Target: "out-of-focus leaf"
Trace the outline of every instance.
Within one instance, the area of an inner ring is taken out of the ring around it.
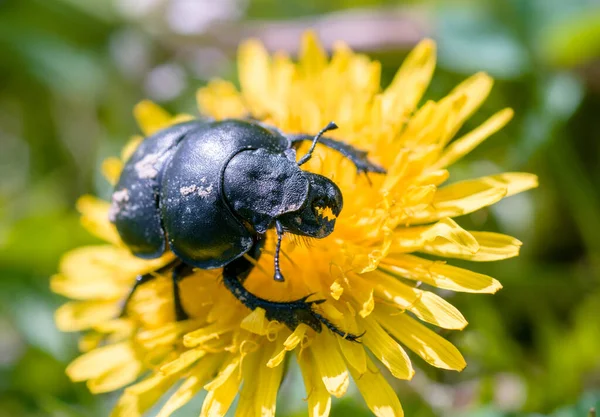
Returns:
[[[7,268],[24,270],[29,272],[47,276],[56,271],[58,260],[63,253],[72,248],[82,244],[96,242],[79,224],[79,217],[77,213],[59,211],[24,218],[14,224],[0,250],[0,264]]]
[[[546,81],[541,83],[538,89],[539,97],[536,101],[538,106],[529,110],[524,119],[522,137],[524,141],[520,147],[515,150],[518,154],[515,159],[519,161],[514,165],[521,166],[544,145],[553,139],[557,130],[564,125],[580,105],[584,95],[584,88],[581,81],[572,74],[564,72],[549,76]]]
[[[29,344],[37,347],[41,350],[61,360],[67,360],[72,353],[73,342],[72,338],[68,337],[58,331],[53,321],[54,311],[57,305],[50,303],[50,299],[28,292],[22,291],[18,292],[12,291],[10,303],[11,314],[16,325]],[[6,304],[8,300],[3,300]]]
[[[112,6],[111,2],[103,1],[75,0],[55,0],[56,2],[60,2],[76,8],[84,12],[97,18],[107,22],[113,22],[116,18],[116,14]]]
[[[600,5],[596,10],[592,10],[580,13],[550,27],[546,28],[543,34],[540,38],[541,47],[541,51],[546,61],[556,65],[567,66],[574,66],[582,64],[596,58],[600,57]]]
[[[15,368],[12,380],[13,386],[23,392],[30,393],[34,398],[41,394],[48,395],[59,395],[68,390],[70,385],[68,377],[64,373],[64,364],[58,361],[51,356],[42,351],[32,348],[30,348],[21,359]]]
[[[28,32],[20,34],[18,28],[14,28],[13,39],[24,59],[28,70],[37,78],[51,89],[70,95],[76,94],[97,95],[105,86],[105,74],[99,70],[99,58],[88,51],[77,48],[49,34]]]
[[[526,50],[518,41],[511,31],[492,15],[488,9],[471,5],[467,7],[456,5],[440,8],[437,14],[438,25],[435,36],[438,43],[440,65],[460,73],[471,74],[480,71],[486,71],[496,78],[505,79],[517,78],[530,69],[530,64]]]

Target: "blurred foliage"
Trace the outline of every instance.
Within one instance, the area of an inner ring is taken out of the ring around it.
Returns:
[[[454,179],[502,171],[525,170],[540,175],[540,188],[459,220],[464,227],[495,230],[515,235],[525,243],[521,257],[500,263],[468,265],[473,269],[501,279],[505,288],[494,297],[444,293],[472,323],[464,332],[444,332],[466,355],[469,367],[460,374],[432,369],[416,358],[420,371],[411,383],[394,383],[408,416],[585,416],[591,407],[600,408],[600,123],[600,3],[596,0],[459,0],[403,2],[400,6],[407,16],[425,22],[425,33],[439,41],[439,67],[428,95],[437,99],[472,72],[486,70],[498,80],[492,95],[464,129],[469,129],[506,105],[516,109],[515,120],[452,169]],[[64,374],[64,366],[77,355],[75,335],[59,334],[52,322],[53,311],[62,301],[48,291],[48,277],[55,272],[62,252],[95,241],[79,227],[74,204],[79,195],[90,192],[106,197],[111,191],[97,169],[103,157],[115,154],[136,129],[130,110],[136,102],[148,96],[172,110],[193,111],[195,90],[213,76],[235,77],[234,50],[219,49],[214,41],[228,32],[219,29],[260,21],[291,22],[298,18],[323,17],[332,12],[398,7],[398,1],[239,0],[197,1],[200,7],[216,6],[214,22],[204,15],[190,12],[194,2],[183,0],[0,0],[0,305],[0,416],[106,416],[115,395],[93,397],[84,386],[71,384]],[[293,370],[281,391],[280,414],[293,417],[306,415],[301,381]],[[408,51],[390,47],[363,51],[381,60],[387,83]],[[369,416],[363,402],[356,395],[334,402],[333,416]],[[185,416],[197,414],[200,399],[186,406],[178,415]],[[190,41],[180,47],[173,34]]]

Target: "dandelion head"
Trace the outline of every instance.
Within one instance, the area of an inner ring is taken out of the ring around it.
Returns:
[[[267,300],[288,301],[310,296],[325,301],[312,307],[333,326],[360,337],[360,342],[348,340],[324,328],[319,332],[303,323],[293,328],[268,319],[264,308],[248,309],[223,286],[221,269],[195,270],[178,285],[187,320],[176,320],[170,265],[176,256],[168,251],[161,258],[146,260],[134,256],[124,244],[110,220],[112,204],[87,195],[77,203],[83,225],[107,243],[75,249],[63,257],[58,274],[51,281],[52,290],[71,299],[56,312],[57,323],[64,331],[85,331],[80,341],[81,355],[66,370],[72,381],[86,381],[91,391],[98,393],[125,388],[114,410],[113,417],[139,416],[163,399],[159,417],[167,417],[202,391],[206,392],[200,416],[224,416],[237,396],[236,416],[275,416],[277,393],[286,372],[285,362],[291,358],[298,362],[306,390],[309,416],[328,416],[332,397],[343,397],[352,379],[369,407],[376,416],[402,416],[401,403],[379,369],[385,366],[394,378],[409,380],[415,374],[407,349],[434,367],[459,371],[467,365],[458,350],[431,328],[462,330],[468,323],[459,311],[438,294],[437,288],[456,292],[493,293],[502,287],[494,278],[452,265],[445,260],[494,261],[517,256],[521,242],[504,234],[465,230],[452,218],[468,214],[537,185],[537,177],[526,173],[505,173],[455,182],[450,181],[448,167],[506,124],[513,114],[510,109],[501,110],[471,131],[455,138],[466,120],[478,109],[492,88],[492,79],[484,73],[473,75],[440,100],[421,102],[435,68],[435,44],[430,40],[421,41],[408,56],[388,87],[380,87],[380,64],[338,42],[329,57],[311,32],[304,34],[297,62],[283,54],[270,55],[258,41],[250,40],[240,46],[238,58],[240,89],[225,80],[214,80],[197,92],[200,113],[213,119],[250,118],[278,128],[281,132],[314,134],[334,119],[339,127],[327,135],[367,152],[369,159],[385,169],[385,173],[361,173],[344,155],[320,145],[302,169],[330,178],[340,188],[344,203],[332,233],[323,239],[308,239],[287,233],[281,244],[281,268],[287,280],[273,281],[273,265],[277,233],[269,229],[263,253],[242,285],[252,293]],[[194,118],[188,115],[173,116],[149,101],[138,104],[134,112],[145,137],[171,125]],[[124,164],[143,138],[133,138],[120,157],[110,158],[103,163],[104,175],[114,184]],[[121,306],[139,275],[153,274],[155,278],[139,287],[129,302],[126,315],[120,315]],[[307,152],[309,142],[297,153]]]

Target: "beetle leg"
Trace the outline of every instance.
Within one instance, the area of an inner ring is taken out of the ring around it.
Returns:
[[[361,335],[350,334],[343,331],[321,315],[316,312],[312,309],[313,305],[321,304],[326,300],[307,301],[310,295],[294,301],[280,302],[263,299],[253,294],[244,287],[242,283],[255,265],[243,256],[226,265],[223,270],[223,282],[227,289],[241,302],[250,309],[254,310],[259,307],[265,310],[265,315],[268,320],[275,320],[286,325],[292,332],[298,325],[302,323],[307,325],[317,332],[322,330],[323,325],[333,332],[351,341],[357,341]],[[253,248],[249,253],[259,255],[253,257],[257,260],[260,255],[260,249]],[[255,243],[255,247],[261,244],[264,238]]]
[[[177,321],[181,321],[185,320],[189,318],[188,314],[185,311],[182,304],[180,295],[179,284],[180,281],[193,273],[193,267],[184,263],[180,263],[180,264],[174,267],[172,272],[173,294],[174,307],[175,313],[175,317]]]
[[[151,281],[161,274],[165,273],[167,271],[173,267],[178,265],[182,262],[177,259],[168,264],[156,270],[145,274],[141,274],[137,276],[134,284],[127,296],[121,303],[121,311],[118,317],[121,318],[127,316],[127,309],[128,305],[137,289],[143,284]]]
[[[387,172],[384,168],[368,160],[367,156],[367,152],[358,149],[348,144],[325,137],[320,137],[319,143],[342,154],[342,155],[350,160],[356,167],[358,173],[366,173],[370,172],[381,173]],[[286,135],[293,145],[299,144],[303,141],[314,140],[312,136],[305,134],[294,134],[290,135]]]

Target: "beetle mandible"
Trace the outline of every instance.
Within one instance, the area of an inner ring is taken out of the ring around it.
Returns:
[[[278,301],[262,299],[245,289],[243,282],[255,265],[247,257],[259,260],[268,229],[275,228],[277,236],[274,264],[274,280],[284,281],[279,265],[281,243],[284,232],[316,238],[325,238],[334,230],[335,221],[322,215],[327,208],[337,217],[342,210],[343,200],[341,191],[333,181],[321,175],[304,171],[299,167],[310,159],[318,142],[339,152],[353,162],[359,173],[385,173],[384,169],[368,160],[365,152],[345,143],[321,136],[326,132],[338,128],[332,121],[315,136],[304,134],[285,134],[278,129],[250,119],[227,119],[222,121],[196,120],[171,126],[145,139],[126,163],[114,190],[109,216],[123,241],[136,257],[148,259],[160,257],[169,248],[176,256],[175,260],[156,272],[138,276],[123,306],[122,315],[126,314],[127,304],[138,287],[154,278],[156,274],[171,271],[176,319],[183,320],[188,317],[181,304],[178,283],[196,268],[204,269],[223,268],[223,282],[227,289],[249,309],[264,308],[268,320],[277,320],[294,330],[301,322],[320,332],[323,325],[339,335],[355,341],[359,336],[346,333],[311,308],[325,300],[308,301],[310,295],[294,301]],[[302,141],[313,140],[308,153],[296,161],[296,148]]]

